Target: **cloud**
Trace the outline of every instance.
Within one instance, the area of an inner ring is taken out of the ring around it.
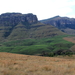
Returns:
[[[49,6],[47,5],[47,8],[46,11],[44,12],[44,15],[48,15],[44,17],[43,15],[43,18],[46,18],[49,17],[49,18],[57,15],[60,15],[60,16],[69,16],[69,13],[70,13],[70,15],[72,15],[74,11],[73,7],[75,6],[75,1],[74,0],[53,0],[53,1],[52,0]],[[47,14],[45,14],[46,12]],[[40,17],[41,15],[39,17],[42,18]],[[44,11],[44,10],[43,11]],[[72,13],[72,14],[71,13]]]
[[[66,15],[70,16],[69,15],[71,16],[73,14],[74,16],[73,11],[74,13],[74,8],[72,7],[75,7],[75,0],[0,0],[0,15],[1,13],[10,12],[20,12],[24,14],[27,13],[32,13],[37,15],[39,19],[44,19],[52,17],[57,15],[64,16],[68,16]]]

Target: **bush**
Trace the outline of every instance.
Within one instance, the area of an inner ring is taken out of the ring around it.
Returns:
[[[55,50],[54,55],[66,55],[70,56],[74,54],[73,53],[71,50],[61,50],[63,49],[56,51]]]
[[[52,57],[56,55],[52,52],[51,52],[47,55],[50,57]]]

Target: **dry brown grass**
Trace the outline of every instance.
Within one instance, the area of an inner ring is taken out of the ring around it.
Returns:
[[[18,54],[6,53],[0,53],[0,75],[75,75],[75,59],[69,59],[67,58],[71,58],[75,57],[75,56],[71,57],[66,58],[68,57],[61,58],[63,57],[61,57],[57,58],[59,57],[43,57],[37,56],[23,55]]]
[[[65,37],[62,39],[69,41],[73,43],[75,43],[75,37]],[[70,50],[74,52],[75,52],[75,45],[71,47]]]
[[[75,43],[75,37],[65,37],[62,39],[69,41],[73,43]]]

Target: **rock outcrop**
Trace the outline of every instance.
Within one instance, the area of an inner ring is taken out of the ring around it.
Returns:
[[[35,23],[38,22],[37,16],[32,14],[32,13],[27,14],[15,13],[5,13],[1,15],[0,16],[0,24],[4,24],[6,26],[7,25],[11,25],[12,23],[13,26],[18,24],[19,22],[23,22],[29,24]]]

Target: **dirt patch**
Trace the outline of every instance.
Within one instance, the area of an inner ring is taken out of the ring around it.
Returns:
[[[73,43],[75,43],[75,37],[64,37],[63,39]]]
[[[63,39],[73,43],[75,43],[75,37],[64,37]],[[71,47],[70,50],[74,52],[75,52],[75,45]]]

